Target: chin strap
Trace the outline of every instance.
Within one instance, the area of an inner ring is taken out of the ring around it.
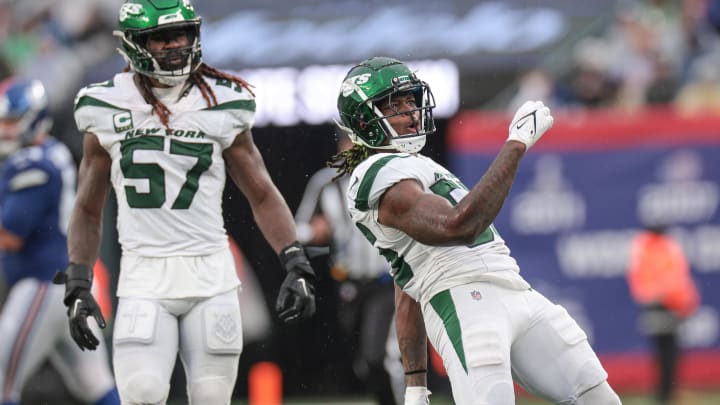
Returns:
[[[174,87],[183,83],[189,78],[190,74],[187,74],[172,76],[159,75],[155,74],[151,76],[161,83],[170,86]]]
[[[390,139],[391,146],[395,149],[401,152],[410,153],[416,153],[420,151],[425,145],[426,141],[426,135],[416,135],[414,136],[410,136],[394,138]]]
[[[336,119],[333,119],[338,128],[348,136],[353,144],[357,144],[365,146],[369,146],[366,144],[355,134],[351,128],[344,126],[341,122]]]
[[[371,146],[366,143],[352,131],[352,129],[345,126],[337,120],[334,120],[335,123],[342,132],[349,137],[353,144],[363,145],[371,149],[380,150],[386,150],[397,151],[407,153],[417,153],[425,146],[427,134],[391,137],[389,145],[375,146]]]

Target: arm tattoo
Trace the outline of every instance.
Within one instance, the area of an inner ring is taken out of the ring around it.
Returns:
[[[461,202],[458,206],[466,220],[471,224],[480,225],[480,229],[485,229],[492,223],[499,212],[509,192],[524,152],[523,148],[513,143],[506,143],[488,169],[471,191]]]

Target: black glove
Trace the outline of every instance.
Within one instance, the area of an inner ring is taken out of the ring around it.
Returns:
[[[316,277],[308,258],[305,253],[304,247],[298,242],[294,243],[283,249],[279,256],[280,261],[287,272],[287,276],[282,283],[276,304],[276,310],[280,319],[287,323],[296,323],[311,317],[315,312],[315,305],[314,284]]]
[[[68,309],[68,313],[70,332],[72,337],[81,350],[87,349],[94,350],[98,347],[99,341],[88,326],[87,321],[88,316],[93,316],[100,327],[105,328],[106,324],[100,309],[91,292],[93,273],[90,267],[82,264],[70,263],[65,272],[57,272],[53,280],[54,284],[65,284],[65,294],[63,302]]]

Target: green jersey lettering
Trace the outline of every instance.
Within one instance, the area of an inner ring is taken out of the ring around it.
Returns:
[[[133,153],[138,150],[148,150],[163,151],[164,143],[166,138],[162,136],[143,136],[122,140],[120,165],[123,175],[130,179],[147,179],[149,183],[149,188],[147,192],[138,192],[135,186],[124,186],[128,203],[131,208],[160,208],[166,200],[165,181],[165,174],[161,166],[156,163],[138,163],[133,160]],[[198,189],[200,176],[209,168],[212,162],[213,145],[205,143],[193,143],[180,141],[176,139],[170,139],[170,154],[196,157],[198,162],[187,172],[185,181],[172,205],[172,209],[185,209],[189,208]]]
[[[468,193],[468,189],[456,178],[449,178],[446,176],[435,176],[439,179],[429,188],[432,192],[446,199],[454,206]],[[468,247],[473,247],[493,241],[497,232],[497,231],[492,223],[488,228],[479,235],[472,244],[468,245]]]

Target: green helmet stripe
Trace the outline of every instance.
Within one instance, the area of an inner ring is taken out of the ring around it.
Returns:
[[[152,29],[162,25],[184,22],[200,21],[196,15],[193,7],[188,0],[131,0],[122,5],[118,16],[119,26],[122,31],[133,30],[143,30]]]

